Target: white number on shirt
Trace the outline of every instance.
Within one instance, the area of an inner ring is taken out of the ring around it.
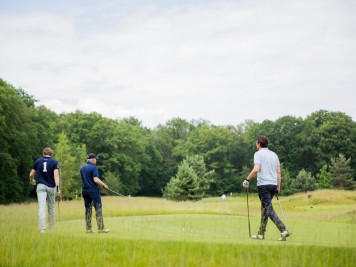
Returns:
[[[43,162],[43,172],[47,172],[47,162]]]

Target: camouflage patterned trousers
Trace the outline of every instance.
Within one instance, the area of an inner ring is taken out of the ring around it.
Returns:
[[[104,228],[101,197],[100,196],[99,189],[97,190],[83,190],[82,193],[84,199],[85,209],[85,214],[86,230],[92,230],[92,225],[91,221],[92,219],[92,206],[94,205],[95,210],[96,214],[96,219],[98,230],[103,230]]]
[[[263,235],[265,235],[268,219],[269,218],[272,220],[279,230],[281,232],[285,231],[287,229],[286,228],[282,221],[281,221],[276,213],[273,208],[272,201],[273,198],[277,187],[276,185],[264,185],[256,187],[258,188],[258,192],[261,203],[261,217],[260,228],[258,234],[265,236]]]

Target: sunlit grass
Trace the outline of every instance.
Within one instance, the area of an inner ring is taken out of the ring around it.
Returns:
[[[56,211],[59,218],[54,232],[40,235],[37,230],[37,202],[18,205],[0,206],[0,266],[263,266],[267,265],[288,266],[353,266],[356,261],[356,228],[355,217],[356,205],[355,192],[326,190],[313,192],[311,199],[305,194],[299,194],[289,197],[279,197],[289,227],[293,233],[287,242],[278,242],[279,233],[273,223],[269,222],[265,240],[257,241],[250,239],[248,233],[246,195],[229,196],[226,202],[222,202],[220,198],[210,198],[197,202],[173,202],[158,198],[143,198],[103,197],[104,217],[105,226],[111,229],[110,234],[85,234],[84,205],[82,200],[64,202],[56,203]],[[260,216],[260,205],[257,195],[249,195],[251,227],[252,233],[257,233]],[[282,219],[278,202],[274,200],[274,208]],[[93,215],[93,225],[95,226],[95,215]]]

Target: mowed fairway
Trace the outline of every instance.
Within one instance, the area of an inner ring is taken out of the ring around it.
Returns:
[[[106,227],[112,229],[109,234],[85,234],[84,210],[82,201],[77,200],[60,203],[60,217],[54,232],[40,235],[37,230],[37,203],[17,205],[0,206],[1,215],[0,224],[0,266],[223,266],[265,266],[269,265],[286,266],[355,266],[356,260],[356,192],[326,190],[314,192],[310,200],[303,194],[279,198],[289,227],[293,233],[287,242],[278,242],[279,233],[273,223],[269,222],[265,241],[251,240],[248,235],[246,196],[242,195],[230,197],[224,203],[218,198],[210,198],[197,202],[173,202],[155,198],[137,198],[103,197],[104,213],[104,220]],[[250,217],[252,234],[257,233],[260,217],[258,196],[250,196]],[[274,200],[274,208],[283,220],[278,203]],[[95,231],[96,225],[94,212],[92,221]],[[59,210],[56,203],[57,216]]]

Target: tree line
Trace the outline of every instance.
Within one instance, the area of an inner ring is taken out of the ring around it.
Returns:
[[[172,199],[199,199],[204,196],[215,196],[232,192],[242,192],[241,184],[253,166],[253,159],[256,138],[260,135],[267,135],[270,140],[270,149],[278,153],[282,166],[282,193],[287,194],[319,188],[338,188],[355,190],[355,178],[356,162],[353,158],[356,147],[356,125],[352,118],[344,113],[319,110],[308,115],[305,119],[293,116],[283,116],[274,121],[265,120],[260,123],[249,120],[236,125],[216,126],[202,119],[190,121],[180,118],[174,118],[151,129],[144,127],[137,118],[109,119],[97,113],[84,113],[80,111],[69,113],[57,114],[44,106],[36,106],[35,98],[22,89],[14,87],[0,78],[0,203],[24,202],[35,195],[35,189],[29,184],[28,174],[34,160],[41,156],[42,149],[48,146],[54,149],[54,157],[59,161],[61,178],[62,196],[68,199],[79,197],[81,191],[80,166],[85,163],[87,153],[92,152],[99,155],[98,165],[100,176],[112,189],[125,195],[162,196]],[[252,186],[252,191],[257,189]]]

